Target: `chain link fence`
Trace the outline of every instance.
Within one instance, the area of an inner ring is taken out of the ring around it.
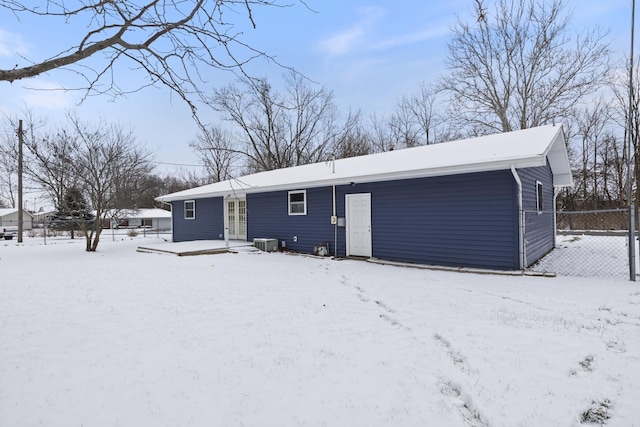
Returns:
[[[101,234],[102,238],[125,235],[133,237],[139,235],[151,237],[158,237],[171,234],[171,227],[156,223],[137,225],[116,226],[112,229],[107,221],[103,226]],[[27,219],[23,221],[23,238],[41,238],[46,243],[46,239],[63,238],[67,238],[71,237],[71,231],[51,228],[47,221]],[[0,240],[4,239],[6,240],[17,241],[17,229],[20,221],[13,219],[5,219],[0,222]],[[75,238],[83,238],[84,234],[78,229],[73,232]],[[7,233],[2,232],[6,229]]]
[[[629,212],[626,208],[605,210],[582,211],[572,212],[562,211],[556,213],[556,247],[536,263],[529,268],[534,271],[545,272],[553,272],[560,275],[586,277],[629,278]],[[525,213],[525,219],[529,214]]]

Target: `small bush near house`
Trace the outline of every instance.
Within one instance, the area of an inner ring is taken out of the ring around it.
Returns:
[[[135,230],[132,229],[128,231],[127,234],[130,237],[134,237],[138,236],[138,232]]]

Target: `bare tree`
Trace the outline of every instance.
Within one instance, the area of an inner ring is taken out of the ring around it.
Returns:
[[[383,152],[390,151],[395,149],[395,142],[392,138],[386,118],[375,113],[371,113],[369,117],[372,151],[375,152]]]
[[[440,138],[443,133],[440,128],[445,121],[438,113],[437,109],[438,105],[437,92],[434,88],[423,83],[421,84],[419,92],[415,94],[405,102],[415,118],[417,126],[420,130],[421,138],[426,145],[444,141]]]
[[[5,136],[0,147],[0,158],[4,159],[0,164],[0,207],[10,206],[11,207],[16,206],[17,192],[17,162],[12,161],[14,155],[16,150],[18,136],[16,128],[8,126],[5,132]]]
[[[154,199],[163,194],[168,194],[163,191],[167,187],[162,177],[152,173],[146,174],[138,174],[118,185],[118,193],[112,208],[117,210],[122,209],[137,209],[159,207],[163,206]]]
[[[269,170],[305,164],[325,160],[332,156],[335,143],[348,129],[354,121],[349,117],[345,120],[340,117],[333,99],[333,93],[324,87],[317,89],[301,76],[291,72],[286,78],[285,90],[281,92],[275,91],[266,79],[251,80],[243,79],[242,86],[230,85],[215,91],[212,101],[218,111],[239,130],[241,140],[237,150],[247,158],[247,171],[254,172]]]
[[[87,125],[75,117],[70,117],[71,127],[78,139],[78,150],[71,166],[81,188],[95,212],[96,220],[92,230],[86,230],[86,251],[95,251],[99,243],[102,225],[99,221],[109,208],[123,208],[114,205],[121,187],[130,182],[135,182],[148,174],[152,167],[149,161],[149,153],[137,144],[132,132],[119,126],[102,123],[95,125]]]
[[[37,188],[47,194],[56,207],[65,205],[64,198],[70,188],[77,188],[77,177],[71,166],[78,150],[78,143],[76,135],[64,129],[46,134],[39,134],[25,140],[26,148],[25,152],[24,171]]]
[[[438,112],[438,92],[436,88],[422,83],[418,92],[409,96],[402,96],[387,121],[391,138],[397,142],[400,147],[411,147],[421,145],[427,145],[444,141],[443,136],[448,134],[442,129],[446,122]]]
[[[152,166],[147,151],[136,143],[133,133],[121,126],[102,122],[93,125],[84,123],[74,115],[68,115],[68,126],[56,132],[35,137],[26,143],[25,172],[41,190],[48,194],[60,210],[72,210],[73,206],[68,206],[68,195],[72,190],[86,199],[95,216],[95,221],[86,221],[84,216],[78,216],[77,227],[86,235],[86,250],[92,252],[97,250],[102,229],[101,219],[108,209],[118,208],[118,197],[122,196],[123,190],[132,191],[136,186],[130,184],[139,182],[149,175]]]
[[[600,156],[605,135],[609,136],[607,129],[611,124],[611,106],[605,99],[599,99],[579,111],[576,118],[577,136],[580,140],[581,170],[577,178],[578,185],[573,187],[575,191],[579,191],[586,208],[586,203],[591,200],[591,208],[598,209],[598,203],[604,192],[604,188],[599,188],[599,182],[606,182],[608,172],[603,166]]]
[[[70,46],[62,46],[40,58],[22,58],[22,62],[10,68],[0,70],[0,81],[12,82],[33,77],[55,70],[66,70],[79,76],[82,82],[74,89],[84,89],[85,95],[106,94],[116,97],[142,88],[125,86],[123,80],[117,81],[113,71],[118,64],[140,72],[146,79],[142,86],[160,84],[166,86],[188,103],[195,113],[194,99],[206,100],[201,87],[210,87],[203,77],[205,68],[236,71],[242,74],[242,67],[253,58],[264,57],[277,63],[273,57],[253,48],[242,40],[243,26],[257,27],[253,8],[264,7],[285,7],[293,4],[276,0],[150,0],[131,2],[104,0],[87,1],[81,0],[62,1],[48,0],[37,2],[14,0],[0,0],[0,10],[4,10],[4,19],[14,18],[18,22],[27,22],[31,25],[59,25],[59,31],[76,38],[76,42]],[[245,22],[234,20],[244,15]]]
[[[387,124],[390,136],[395,143],[397,148],[408,148],[420,145],[420,130],[415,116],[413,112],[413,104],[410,98],[403,97],[397,104],[394,110],[387,119]]]
[[[625,206],[627,183],[626,185],[627,167],[626,161],[627,155],[624,149],[625,144],[620,141],[622,139],[611,132],[607,132],[601,137],[602,143],[599,151],[604,172],[602,184],[603,197],[608,208],[619,208]]]
[[[624,129],[623,144],[623,153],[625,153],[625,164],[630,162],[627,155],[628,149],[627,141],[631,140],[631,170],[627,172],[631,174],[631,200],[634,200],[636,211],[637,213],[640,203],[640,187],[637,185],[640,181],[640,68],[640,64],[636,64],[633,73],[633,87],[629,87],[629,65],[627,65],[625,72],[613,76],[611,87],[612,87],[615,99],[614,112],[614,117],[620,128]],[[629,109],[629,102],[631,94],[631,109]],[[627,64],[631,63],[627,60]]]
[[[494,14],[484,8],[482,0],[476,0],[476,20],[470,24],[457,20],[448,49],[446,63],[449,73],[440,81],[440,87],[449,95],[452,114],[459,119],[462,127],[474,127],[481,133],[523,129],[557,121],[570,116],[573,106],[588,95],[595,93],[603,84],[607,75],[610,50],[604,35],[597,29],[572,35],[570,25],[572,21],[571,14],[564,11],[564,0],[537,1],[533,0],[498,0]]]
[[[13,207],[17,207],[18,179],[18,128],[20,119],[16,116],[4,116],[4,137],[0,143],[0,157],[2,161],[0,165],[0,203]],[[24,117],[23,124],[23,135],[24,139],[27,144],[34,142],[46,124],[46,121],[38,117],[30,110],[25,110],[22,115]],[[30,189],[30,182],[23,182],[23,188]]]
[[[371,136],[363,126],[360,112],[348,115],[350,123],[347,127],[345,132],[340,136],[336,144],[334,144],[333,153],[336,159],[352,157],[371,154],[373,151]]]
[[[204,165],[207,176],[207,180],[209,183],[222,181],[231,178],[235,170],[239,167],[238,163],[241,159],[241,154],[236,147],[237,143],[229,132],[216,126],[211,125],[206,127],[202,127],[195,140],[190,142],[190,147],[195,150]]]

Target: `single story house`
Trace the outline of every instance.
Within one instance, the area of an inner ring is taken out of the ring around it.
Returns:
[[[573,184],[562,125],[549,125],[530,129],[318,163],[258,173],[161,196],[157,199],[172,205],[172,233],[174,242],[225,238],[251,241],[256,238],[276,238],[280,247],[310,254],[322,246],[338,257],[367,257],[404,262],[448,266],[510,270],[526,268],[555,247],[555,190]]]
[[[18,215],[19,217],[19,212],[17,208],[2,208],[0,211],[0,226],[18,226],[19,222]],[[34,215],[25,209],[23,209],[23,230],[31,230],[33,226]]]
[[[113,226],[116,228],[148,228],[154,230],[171,230],[171,212],[164,209],[152,208],[154,209],[127,209],[109,210],[103,214],[103,228],[109,229]]]

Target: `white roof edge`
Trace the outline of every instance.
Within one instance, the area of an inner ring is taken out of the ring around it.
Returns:
[[[513,166],[520,168],[544,166],[546,162],[546,156],[535,156],[523,159],[509,159],[497,162],[475,164],[450,167],[424,169],[382,174],[373,174],[303,182],[287,183],[276,185],[260,187],[248,187],[242,190],[225,190],[206,193],[181,195],[176,192],[175,197],[161,196],[155,199],[161,201],[174,201],[189,200],[197,198],[204,198],[230,196],[244,196],[248,194],[311,188],[336,185],[346,185],[352,182],[363,183],[420,178],[454,175],[510,169]]]
[[[565,187],[569,187],[573,186],[573,178],[571,173],[566,173],[568,174],[562,174],[554,175],[554,187],[558,187],[560,188]]]
[[[9,215],[14,213],[18,213],[19,209],[17,208],[0,208],[0,211],[4,211],[0,213],[0,215],[3,216]],[[28,209],[24,208],[21,210],[28,215],[34,218],[35,214],[35,213],[30,212]]]
[[[568,187],[573,186],[573,178],[568,157],[564,135],[564,130],[562,124],[559,124],[557,133],[556,133],[544,153],[545,158],[548,158],[551,169],[552,169],[554,182],[554,187]]]
[[[544,166],[549,162],[554,178],[554,186],[571,186],[572,180],[562,125],[545,125],[540,127],[472,138],[444,143],[336,160],[257,173],[160,196],[156,200],[166,202],[210,197],[231,196],[240,197],[246,194],[347,184],[351,182],[360,183],[462,174],[495,170]]]

